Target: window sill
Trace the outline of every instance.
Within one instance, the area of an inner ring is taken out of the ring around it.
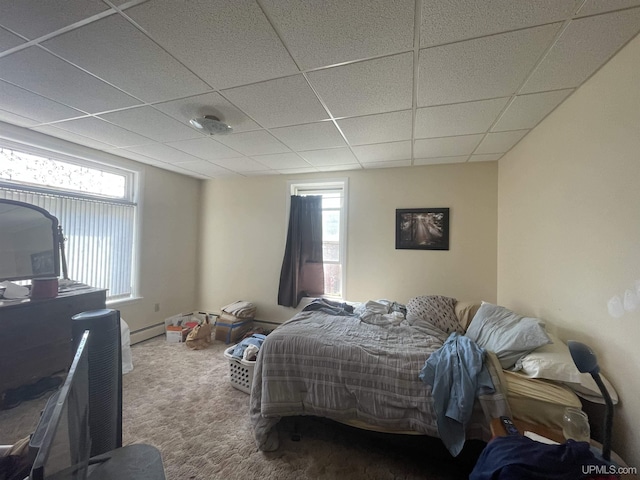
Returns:
[[[142,298],[144,297],[128,297],[130,298],[123,299],[107,300],[106,303],[107,307],[116,307],[131,304],[136,303],[144,299]]]

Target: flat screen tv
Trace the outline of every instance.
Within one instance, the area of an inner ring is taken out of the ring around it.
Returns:
[[[89,403],[88,352],[87,343],[90,332],[85,331],[78,345],[73,361],[66,378],[56,397],[52,397],[44,412],[36,429],[34,436],[42,435],[41,440],[37,442],[37,453],[29,476],[29,480],[86,480],[91,444],[89,432]]]

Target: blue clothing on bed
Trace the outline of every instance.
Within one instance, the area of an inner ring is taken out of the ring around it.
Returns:
[[[487,368],[484,364],[485,350],[468,338],[454,331],[447,339],[441,348],[429,356],[418,377],[425,383],[431,385],[439,436],[451,454],[456,457],[464,447],[466,427],[471,417],[476,396],[495,392],[494,386]]]

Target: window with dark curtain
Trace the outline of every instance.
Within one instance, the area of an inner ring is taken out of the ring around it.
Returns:
[[[324,294],[324,280],[322,234],[322,196],[291,196],[290,216],[284,257],[281,272],[278,296],[278,304],[283,306],[296,307],[304,296],[316,296]]]

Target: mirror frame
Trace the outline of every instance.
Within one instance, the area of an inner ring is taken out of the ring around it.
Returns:
[[[54,272],[42,274],[33,274],[25,276],[4,278],[0,277],[0,281],[23,280],[27,280],[37,278],[43,278],[60,277],[60,248],[59,244],[58,219],[46,210],[38,206],[31,204],[14,200],[6,199],[0,199],[0,204],[9,204],[30,209],[35,211],[51,221],[52,225],[52,241],[54,256]]]

